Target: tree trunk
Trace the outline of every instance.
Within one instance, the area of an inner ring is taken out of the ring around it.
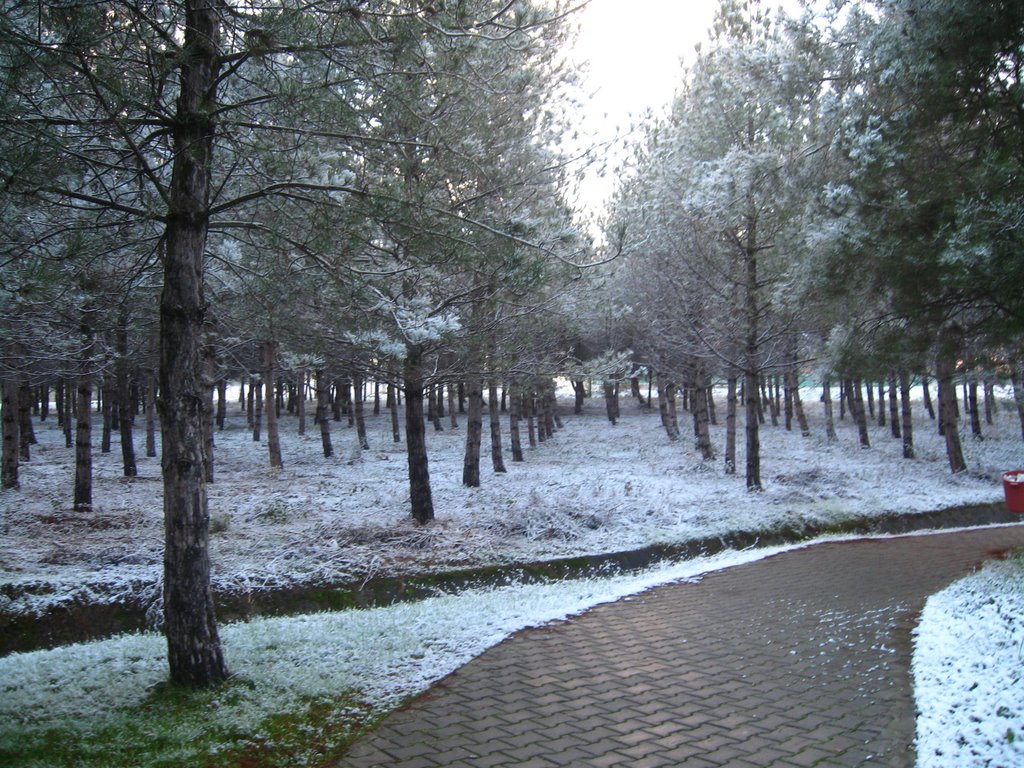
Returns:
[[[422,368],[422,350],[418,345],[408,344],[406,348],[407,352],[403,366],[405,401],[407,453],[410,487],[411,515],[418,524],[423,525],[434,519],[426,443],[423,401],[424,395],[424,386]]]
[[[361,450],[368,450],[370,447],[368,440],[364,413],[363,382],[361,375],[357,374],[353,374],[353,411],[358,440]]]
[[[91,311],[86,311],[83,315],[81,328],[83,341],[82,355],[79,364],[79,374],[76,386],[76,395],[77,411],[75,437],[75,472],[73,502],[73,508],[78,511],[89,511],[92,506],[92,447],[91,443],[92,403],[92,362],[95,344],[94,331],[90,317]]]
[[[901,403],[902,439],[903,457],[907,459],[913,459],[915,455],[913,440],[913,430],[911,400],[911,378],[908,372],[902,370],[899,377],[900,399]]]
[[[663,426],[670,441],[675,442],[679,440],[680,433],[673,406],[675,384],[667,379],[660,371],[657,375],[659,408],[659,413]]]
[[[867,424],[863,395],[863,387],[860,380],[847,379],[845,386],[848,397],[848,404],[850,413],[858,428],[860,447],[865,448],[870,448],[870,441]]]
[[[147,373],[148,391],[146,402],[146,455],[149,459],[157,457],[156,439],[158,414],[157,402],[158,392],[158,384],[157,375],[151,371]]]
[[[638,401],[640,405],[645,405],[646,402],[641,392],[639,378],[633,375],[630,379],[631,395]]]
[[[393,382],[389,381],[387,385],[387,406],[389,410],[392,431],[393,443],[398,444],[401,442],[401,437],[397,395],[396,388]]]
[[[789,396],[796,419],[801,432],[801,437],[810,437],[810,432],[809,425],[800,395],[799,390],[799,380],[795,369],[790,369],[786,375],[787,383],[789,391]]]
[[[208,546],[209,520],[202,437],[202,349],[206,308],[203,279],[213,141],[216,130],[213,121],[220,52],[219,16],[221,9],[218,0],[187,0],[176,119],[172,123],[174,150],[165,240],[164,277],[160,306],[160,412],[162,427],[163,502],[165,525],[164,586],[164,631],[167,639],[170,676],[175,683],[200,686],[222,681],[227,677],[214,614]]]
[[[273,469],[281,469],[283,464],[278,423],[278,415],[276,399],[277,393],[275,376],[276,372],[277,342],[267,341],[264,344],[264,388],[266,401],[265,406],[267,429],[267,441],[270,465]]]
[[[532,390],[525,390],[522,395],[523,409],[527,421],[528,439],[529,446],[534,449],[537,445],[537,436],[534,409],[534,400]]]
[[[226,378],[222,377],[217,381],[217,399],[215,420],[218,431],[222,431],[225,426],[227,409],[226,392],[228,383]]]
[[[19,386],[18,399],[19,443],[19,449],[20,459],[25,462],[30,461],[31,457],[30,446],[37,443],[32,418],[33,391],[26,378],[22,378]]]
[[[447,384],[447,394],[448,410],[450,425],[451,430],[458,429],[456,398],[457,399],[456,387],[453,381]]]
[[[1010,358],[1009,363],[1010,373],[1016,407],[1020,424],[1022,441],[1024,439],[1024,381],[1022,381],[1022,366],[1020,361]]]
[[[492,465],[494,473],[506,473],[506,468],[503,459],[500,419],[499,401],[497,383],[491,380],[488,387],[488,406],[490,426]]]
[[[17,383],[12,379],[4,379],[2,395],[2,449],[2,477],[0,485],[4,489],[15,489],[19,487],[19,461],[20,457],[19,440],[18,406],[19,390]]]
[[[252,436],[253,442],[259,442],[262,436],[261,432],[262,428],[263,414],[265,400],[264,397],[264,384],[262,379],[257,379],[254,385],[250,386],[250,393],[253,403]]]
[[[883,381],[879,381],[878,386],[878,408],[877,423],[879,427],[886,427],[886,403],[885,384]]]
[[[101,399],[100,403],[102,419],[102,426],[100,448],[101,453],[111,453],[112,444],[113,410],[114,398],[112,389],[106,381],[98,393]]]
[[[63,427],[65,439],[65,447],[69,449],[73,447],[73,431],[72,424],[75,407],[76,397],[71,379],[64,379],[62,385],[65,393],[64,400],[64,412]]]
[[[956,412],[956,389],[953,380],[955,372],[955,351],[945,350],[940,353],[937,363],[938,396],[939,402],[940,420],[943,427],[949,465],[951,470],[954,474],[966,471],[967,467],[962,451],[959,435]]]
[[[333,455],[333,448],[330,427],[330,420],[328,415],[329,399],[328,386],[323,370],[315,372],[314,384],[316,391],[316,401],[317,405],[315,419],[319,425],[323,454],[326,459]]]
[[[972,379],[967,383],[968,397],[968,409],[972,434],[972,437],[977,440],[983,439],[978,398],[978,385],[976,380]]]
[[[995,397],[993,381],[989,378],[984,378],[983,383],[984,407],[985,423],[990,426],[994,425]]]
[[[895,372],[890,372],[888,379],[889,403],[889,415],[890,431],[893,439],[901,439],[900,408],[897,392],[897,380]]]
[[[867,415],[874,420],[875,414],[873,388],[869,381],[862,383],[858,381],[858,391],[857,396],[863,404],[864,401],[862,391],[866,391],[867,399]]]
[[[786,431],[792,431],[794,415],[794,408],[793,391],[791,385],[791,379],[788,371],[783,375],[784,417],[784,424]]]
[[[117,358],[115,368],[119,414],[119,423],[123,473],[127,477],[137,477],[137,465],[133,433],[133,415],[131,392],[131,379],[129,366],[128,331],[128,317],[122,314],[116,333],[116,346]]]
[[[514,381],[510,387],[509,421],[512,462],[524,462],[524,457],[522,449],[519,421],[520,423],[522,404],[522,396]]]
[[[572,384],[574,392],[574,413],[577,415],[582,414],[586,395],[586,390],[585,381],[582,379],[573,379]]]
[[[695,387],[693,391],[693,415],[697,448],[701,453],[702,461],[712,461],[715,457],[710,437],[707,395],[707,389],[705,385],[705,377],[702,373],[697,378]]]
[[[833,412],[833,404],[831,392],[831,385],[830,378],[826,375],[822,383],[822,401],[824,408],[826,436],[828,442],[834,442],[838,440],[835,428],[835,424]]]
[[[737,375],[731,368],[727,377],[726,422],[725,463],[725,474],[731,475],[736,473],[736,433],[737,411]]]
[[[758,403],[758,376],[757,371],[748,369],[745,373],[744,389],[745,393],[745,423],[746,455],[745,472],[746,486],[749,491],[759,491],[763,488],[760,475],[760,453]]]
[[[482,436],[482,398],[481,383],[479,377],[472,374],[467,380],[466,387],[468,402],[467,427],[462,482],[466,487],[480,487],[480,456]]]
[[[306,386],[307,372],[301,368],[296,372],[297,380],[297,394],[296,407],[298,422],[298,436],[304,436],[306,431],[306,419],[307,415],[306,404]]]
[[[603,383],[603,389],[606,408],[606,414],[608,419],[612,425],[616,425],[619,413],[618,408],[617,387],[613,381],[605,379]]]
[[[922,375],[921,378],[922,393],[924,406],[931,420],[936,420],[936,414],[931,398],[929,381],[927,375]]]

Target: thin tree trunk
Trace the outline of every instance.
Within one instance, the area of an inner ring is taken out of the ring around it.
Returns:
[[[453,430],[458,428],[456,399],[457,399],[456,387],[454,382],[448,382],[446,389],[447,393],[448,409],[450,428]]]
[[[127,477],[136,477],[138,475],[133,433],[133,421],[134,417],[131,398],[131,379],[129,370],[127,316],[122,314],[116,334],[116,346],[117,358],[115,369],[119,415],[119,423],[123,473]]]
[[[907,459],[913,459],[915,455],[913,439],[913,429],[911,399],[911,378],[908,372],[901,370],[899,379],[900,395],[901,404],[902,438],[903,457]]]
[[[262,427],[264,404],[264,383],[261,379],[257,379],[255,385],[251,386],[250,391],[254,405],[254,409],[252,425],[252,438],[253,442],[260,442],[262,435],[261,433]]]
[[[883,381],[879,381],[878,386],[878,408],[877,423],[879,427],[886,427],[886,402],[885,385]]]
[[[954,354],[945,349],[939,356],[937,364],[938,393],[940,417],[946,444],[948,461],[951,470],[954,474],[966,471],[967,467],[963,454],[959,436],[956,412],[956,390],[953,380],[955,372]]]
[[[888,379],[889,405],[889,415],[890,431],[893,439],[901,439],[900,406],[897,391],[897,380],[895,372],[890,372]]]
[[[98,392],[100,399],[100,404],[102,419],[102,425],[100,447],[101,453],[110,453],[112,446],[113,412],[114,399],[112,388],[105,381],[105,385],[100,388]]]
[[[226,378],[222,377],[217,381],[217,399],[215,419],[217,430],[221,431],[225,428],[227,408],[226,394],[228,382]]]
[[[822,384],[822,401],[824,409],[826,433],[826,438],[828,442],[834,442],[838,440],[833,413],[833,404],[831,392],[831,384],[829,376],[825,375]]]
[[[862,383],[858,381],[858,398],[863,402],[862,390],[866,391],[867,399],[867,414],[871,419],[875,419],[875,414],[873,388],[870,382],[866,382]]]
[[[846,387],[849,397],[849,410],[858,428],[860,447],[865,448],[870,448],[870,442],[863,396],[864,388],[860,380],[846,380]]]
[[[746,456],[745,470],[746,486],[749,491],[759,491],[763,488],[760,475],[760,449],[758,407],[759,392],[757,371],[748,369],[745,373],[744,389],[745,393],[745,422]]]
[[[353,411],[358,440],[361,450],[368,450],[370,447],[368,440],[364,413],[363,382],[361,375],[357,374],[353,374]]]
[[[393,382],[389,381],[387,385],[387,406],[389,410],[392,430],[393,443],[398,444],[401,442],[401,437],[397,395],[396,388]]]
[[[693,415],[697,449],[701,452],[702,460],[710,461],[715,458],[710,436],[708,406],[706,394],[705,378],[702,374],[697,377],[696,384],[693,390]]]
[[[82,355],[79,362],[79,374],[76,387],[77,414],[75,436],[75,476],[73,500],[74,510],[87,511],[92,508],[92,446],[91,442],[92,424],[91,406],[92,402],[92,362],[95,349],[95,340],[91,317],[94,310],[88,310],[83,313],[81,328],[83,343]]]
[[[789,392],[789,396],[792,406],[802,437],[810,437],[810,430],[808,420],[805,413],[799,391],[799,381],[795,369],[790,369],[786,375]]]
[[[921,375],[921,383],[924,406],[931,420],[936,420],[936,414],[931,398],[929,381],[927,375]]]
[[[985,423],[990,426],[994,425],[995,396],[994,391],[994,382],[989,378],[984,378],[983,383],[984,405]]]
[[[61,382],[65,393],[64,400],[64,414],[63,427],[65,439],[65,447],[69,449],[73,447],[73,429],[72,425],[75,409],[76,397],[71,379],[67,378]]]
[[[530,447],[535,448],[538,442],[537,438],[534,409],[533,404],[533,395],[531,390],[525,390],[522,395],[523,409],[527,421],[528,441]]]
[[[737,398],[737,374],[730,369],[727,378],[726,421],[725,466],[725,474],[731,475],[736,473],[736,448]]]
[[[967,383],[968,397],[968,409],[972,434],[973,438],[977,440],[983,440],[978,398],[978,386],[976,380],[972,379]]]
[[[1009,364],[1011,380],[1018,417],[1020,423],[1022,440],[1024,440],[1024,388],[1022,378],[1022,367],[1021,362],[1015,359],[1010,359]]]
[[[496,382],[492,380],[488,386],[488,406],[490,426],[492,465],[494,473],[507,473],[503,458],[498,389]]]
[[[146,456],[154,459],[157,455],[156,439],[158,415],[157,399],[158,395],[158,382],[157,375],[153,372],[149,372],[147,377],[148,385],[148,391],[146,403]]]
[[[2,478],[0,484],[4,489],[15,489],[19,487],[19,462],[20,458],[18,409],[19,387],[13,379],[4,379],[2,395],[2,458]]]
[[[605,379],[603,383],[603,389],[606,408],[606,416],[613,426],[617,423],[618,415],[617,389],[615,383],[609,379]]]
[[[434,519],[425,433],[424,410],[423,406],[424,388],[422,365],[422,350],[418,345],[407,344],[407,352],[403,365],[403,375],[405,391],[406,438],[410,488],[411,515],[420,526]]]
[[[317,405],[315,419],[319,424],[323,454],[326,459],[333,455],[333,448],[330,427],[330,420],[328,415],[329,399],[328,386],[323,370],[315,371],[314,385],[316,390],[316,401]]]
[[[680,432],[675,414],[673,394],[676,385],[667,379],[663,373],[657,373],[659,409],[659,413],[663,426],[670,441],[675,442],[680,439]]]
[[[524,461],[519,423],[521,418],[522,400],[522,396],[514,381],[510,387],[509,421],[510,437],[512,457],[514,463]]]
[[[572,379],[572,384],[574,391],[574,413],[577,415],[582,414],[586,395],[586,387],[584,379]]]
[[[467,427],[462,482],[466,487],[479,487],[481,483],[480,476],[480,456],[482,436],[482,398],[481,383],[479,377],[472,374],[467,380],[466,387],[468,399]]]
[[[277,343],[272,341],[266,341],[264,345],[264,388],[266,401],[265,406],[267,429],[267,441],[270,465],[272,468],[279,469],[283,468],[283,463],[278,425],[277,392],[275,381],[276,371]]]
[[[296,373],[297,379],[297,396],[296,407],[298,422],[298,436],[304,436],[306,431],[306,420],[307,415],[306,402],[306,385],[307,373],[305,369],[300,368]]]

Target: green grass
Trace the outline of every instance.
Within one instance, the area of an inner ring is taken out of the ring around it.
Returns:
[[[332,700],[320,699],[302,702],[297,711],[278,713],[264,718],[255,729],[242,729],[220,724],[210,717],[211,710],[238,705],[253,694],[254,685],[238,678],[207,690],[193,690],[164,683],[153,688],[141,706],[108,718],[93,730],[85,731],[75,723],[43,731],[7,725],[0,733],[0,764],[8,768],[258,768],[325,767],[337,760],[357,736],[372,726],[376,716],[349,693]]]

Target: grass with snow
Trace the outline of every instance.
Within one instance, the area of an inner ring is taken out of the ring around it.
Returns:
[[[913,670],[917,708],[917,751],[919,768],[952,768],[1024,765],[1024,554],[1019,553],[1004,561],[994,561],[928,599],[916,630]]]

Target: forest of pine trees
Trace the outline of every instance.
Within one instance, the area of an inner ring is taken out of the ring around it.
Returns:
[[[710,39],[684,71],[669,111],[650,119],[618,168],[615,194],[593,227],[571,201],[572,181],[599,152],[574,158],[565,144],[574,117],[574,76],[562,54],[575,22],[572,2],[365,0],[240,4],[229,1],[43,3],[5,0],[0,18],[0,328],[4,494],[19,488],[19,463],[31,460],[33,418],[57,420],[77,461],[68,507],[92,506],[91,451],[118,433],[125,477],[135,475],[136,449],[161,458],[166,536],[164,603],[172,679],[199,686],[225,677],[209,583],[207,484],[216,479],[215,429],[223,423],[229,382],[240,389],[256,439],[265,428],[270,466],[283,465],[276,415],[285,408],[307,429],[306,401],[329,458],[332,417],[345,412],[361,430],[366,395],[391,413],[394,440],[407,446],[411,518],[424,525],[434,517],[425,433],[466,408],[465,486],[479,486],[484,407],[489,407],[493,471],[504,472],[502,445],[520,462],[523,428],[531,442],[552,434],[555,379],[574,381],[579,408],[586,381],[600,382],[614,424],[620,384],[656,399],[668,440],[680,439],[676,400],[682,397],[703,459],[761,489],[760,424],[782,418],[807,433],[801,389],[820,391],[831,434],[833,409],[851,414],[867,442],[868,405],[914,457],[910,388],[937,381],[936,411],[952,473],[965,470],[959,429],[980,430],[979,406],[997,383],[1013,386],[1024,437],[1024,256],[1019,244],[1024,208],[1024,123],[1021,119],[1024,7],[1014,3],[901,0],[811,3],[800,17],[785,17],[749,0],[722,0]],[[708,437],[715,385],[725,388],[726,443],[716,446]],[[507,435],[496,415],[508,403]]]

